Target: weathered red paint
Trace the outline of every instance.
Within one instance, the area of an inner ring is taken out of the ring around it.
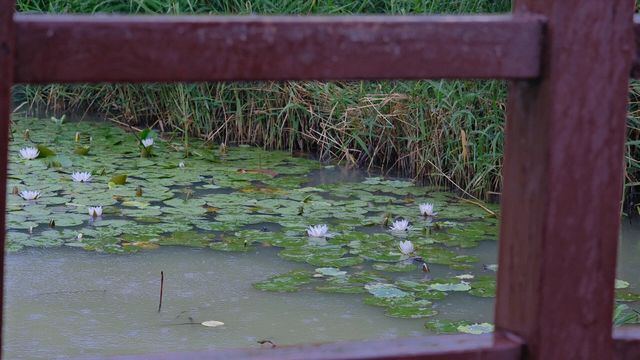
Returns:
[[[539,74],[539,53],[543,23],[535,17],[512,18],[508,16],[367,16],[329,17],[186,17],[78,16],[16,15],[17,42],[16,82],[24,83],[77,82],[137,82],[263,80],[299,80],[461,78],[533,78]]]
[[[616,360],[635,359],[640,359],[640,326],[625,327],[616,328],[613,335],[615,358]]]
[[[4,284],[5,215],[6,201],[6,189],[8,157],[8,134],[10,123],[11,91],[11,87],[13,82],[14,30],[12,18],[14,10],[14,4],[13,0],[0,0],[0,191],[0,280],[0,284]],[[0,325],[2,324],[3,306],[3,296],[0,296]],[[3,337],[0,333],[0,350],[1,350]]]
[[[510,83],[502,200],[496,323],[498,328],[513,331],[523,337],[528,345],[528,355],[533,359],[611,359],[613,348],[611,336],[614,279],[619,231],[627,93],[633,46],[632,20],[633,0],[517,0],[514,4],[516,14],[535,12],[547,17],[546,41],[543,50],[541,79],[533,81],[518,81]]]
[[[110,360],[166,360],[185,359],[196,360],[200,359],[269,360],[327,360],[331,359],[372,360],[485,360],[512,360],[521,359],[523,347],[521,340],[514,336],[501,333],[482,335],[459,335],[420,337],[391,340],[373,340],[290,346],[262,349],[235,349],[198,352],[124,356],[111,357]]]
[[[640,76],[640,45],[634,47],[631,20],[632,0],[516,0],[516,16],[438,17],[176,17],[72,16],[15,16],[17,35],[13,37],[13,0],[0,1],[0,165],[0,187],[6,187],[7,144],[12,68],[17,82],[32,83],[63,82],[105,82],[332,79],[504,78],[529,80],[511,83],[507,132],[496,322],[499,331],[494,335],[435,337],[309,345],[271,349],[220,350],[216,352],[126,356],[117,359],[239,358],[244,359],[573,359],[640,359],[640,328],[617,329],[611,337],[611,321],[622,168],[627,75]],[[506,329],[520,334],[528,344],[523,356],[522,341],[507,334]],[[640,44],[640,19],[635,20],[636,44]],[[532,13],[544,15],[548,25],[543,49],[543,18]],[[0,192],[0,206],[6,206],[5,192]],[[0,256],[4,248],[4,231],[0,237]],[[4,212],[0,217],[0,228],[4,227]]]

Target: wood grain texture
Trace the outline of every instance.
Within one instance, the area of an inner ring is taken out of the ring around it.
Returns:
[[[613,334],[615,357],[616,360],[623,360],[640,359],[640,326],[628,326],[617,328],[615,329]]]
[[[5,231],[6,187],[7,180],[9,131],[11,107],[11,88],[13,81],[14,39],[15,41],[13,22],[14,0],[0,0],[0,190],[0,230],[0,271],[0,281],[3,283],[2,288],[4,291],[4,265]],[[2,327],[3,307],[3,296],[0,296],[0,328]],[[3,339],[0,333],[0,350],[1,352]]]
[[[331,359],[352,360],[364,359],[377,360],[486,360],[514,360],[522,358],[522,342],[516,336],[499,333],[482,335],[457,335],[422,337],[388,340],[374,340],[318,344],[260,349],[236,349],[199,352],[159,354],[124,356],[117,356],[109,359],[114,360],[163,360],[186,359],[194,360],[203,359],[266,360],[327,360]],[[99,358],[85,358],[95,360]]]
[[[632,0],[613,1],[607,0],[517,0],[514,5],[516,13],[535,12],[547,17],[547,27],[542,56],[542,77],[535,81],[515,81],[510,84],[504,165],[496,320],[497,328],[513,331],[523,337],[528,346],[528,359],[611,359],[613,348],[611,336],[614,280],[619,229],[628,82],[633,48]]]
[[[17,20],[17,44],[16,81],[22,83],[131,82],[270,80],[410,79],[433,78],[532,78],[539,75],[539,57],[543,24],[540,18],[500,16],[386,16],[306,17],[170,17],[110,16],[104,15],[84,16],[18,15]]]

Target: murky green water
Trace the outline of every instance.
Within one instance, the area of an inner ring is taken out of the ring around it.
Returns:
[[[225,149],[192,141],[188,159],[181,141],[155,139],[148,158],[135,136],[102,124],[83,122],[45,127],[41,120],[19,119],[13,129],[8,204],[8,243],[5,316],[5,355],[9,358],[48,358],[93,355],[181,351],[230,347],[258,347],[257,341],[267,339],[279,344],[409,336],[439,333],[490,331],[494,303],[497,219],[479,207],[460,201],[455,195],[433,188],[419,187],[406,180],[371,177],[360,172],[337,167],[325,167],[314,161],[247,147]],[[638,300],[639,228],[625,225],[619,273],[631,286],[619,290],[620,300]],[[32,160],[21,159],[18,150],[39,144],[41,152],[52,150],[57,154]],[[329,237],[309,237],[308,225],[328,224]],[[166,275],[163,311],[157,313],[160,270]],[[78,170],[92,173],[90,182],[73,182],[70,175]],[[422,216],[417,205],[428,202],[435,205],[436,216]],[[410,230],[389,231],[395,220],[408,219]],[[399,243],[408,240],[416,247],[410,255],[400,253]],[[100,205],[105,211],[96,219],[88,215],[88,207]],[[412,258],[418,256],[428,263],[431,271],[425,274]],[[199,324],[210,319],[225,322],[224,327],[208,328]],[[40,191],[37,200],[24,200],[24,190]]]
[[[313,267],[283,261],[276,257],[273,249],[264,249],[248,254],[219,253],[204,249],[188,249],[175,247],[128,255],[95,254],[74,249],[36,249],[8,255],[7,278],[5,353],[8,359],[50,358],[88,354],[118,354],[208,349],[224,347],[258,347],[257,340],[268,339],[278,344],[284,344],[421,335],[426,333],[422,320],[387,317],[378,307],[362,305],[360,295],[340,294],[327,294],[310,291],[283,294],[255,290],[251,284],[273,275],[295,269],[308,269]],[[491,299],[471,302],[465,296],[453,296],[440,306],[443,312],[456,317],[481,321],[490,320],[492,311]],[[157,313],[160,270],[166,273],[162,313]],[[226,325],[220,328],[207,328],[198,324],[207,320],[222,320]],[[193,321],[196,325],[184,325]]]

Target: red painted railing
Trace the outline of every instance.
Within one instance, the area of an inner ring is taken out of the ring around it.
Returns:
[[[498,78],[510,80],[504,170],[495,334],[478,336],[466,335],[308,345],[279,348],[119,357],[123,359],[243,358],[300,359],[640,359],[640,328],[611,329],[623,162],[623,149],[629,75],[640,76],[640,25],[633,26],[633,0],[515,0],[512,16],[268,17],[157,17],[14,15],[13,0],[0,0],[0,162],[0,187],[6,187],[10,90],[12,83],[139,82],[262,80],[413,79],[436,78]],[[0,234],[0,259],[3,254],[4,236]],[[5,192],[0,192],[0,205],[6,206]],[[0,216],[0,227],[4,227],[4,216]]]

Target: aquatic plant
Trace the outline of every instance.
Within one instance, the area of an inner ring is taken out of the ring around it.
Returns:
[[[146,139],[142,139],[141,142],[144,148],[148,148],[152,146],[154,143],[154,139],[152,138],[144,138]]]
[[[438,214],[436,213],[438,212],[434,212],[434,205],[430,203],[424,203],[419,205],[420,214],[426,217],[432,217]]]
[[[398,219],[393,222],[390,228],[391,232],[405,232],[413,228],[409,225],[409,221],[405,219]]]
[[[38,191],[33,191],[25,190],[19,193],[19,195],[25,200],[33,200],[37,199],[40,195],[40,192]]]
[[[17,251],[26,247],[74,246],[85,250],[112,253],[128,253],[168,246],[206,247],[214,251],[251,252],[264,245],[277,250],[279,258],[312,266],[315,271],[300,270],[273,276],[255,284],[259,290],[282,292],[306,290],[333,293],[361,294],[364,304],[382,307],[385,315],[403,318],[420,318],[434,316],[439,301],[453,294],[490,298],[495,296],[495,273],[483,270],[472,249],[482,242],[496,241],[498,220],[479,207],[459,200],[458,196],[436,187],[417,186],[413,181],[377,176],[354,181],[333,181],[327,184],[310,184],[310,175],[318,171],[333,175],[331,167],[305,157],[294,157],[287,153],[246,146],[217,146],[195,139],[190,140],[188,166],[175,170],[185,158],[181,141],[168,138],[153,145],[162,155],[151,159],[132,156],[132,144],[138,144],[139,136],[107,123],[87,122],[66,122],[55,128],[56,136],[51,138],[50,125],[39,120],[14,115],[14,128],[17,135],[30,128],[31,141],[14,135],[9,148],[15,153],[32,142],[47,143],[52,155],[42,161],[28,162],[12,157],[8,171],[8,189],[13,189],[7,197],[7,251]],[[417,204],[437,204],[441,220],[421,221],[424,231],[388,231],[390,224],[381,227],[381,218],[407,219],[403,227],[410,228],[408,219],[415,217]],[[93,176],[91,186],[68,186],[68,169],[91,169]],[[93,137],[91,146],[95,153],[109,156],[86,156],[76,153],[75,133],[81,133],[80,141]],[[627,283],[618,280],[617,301],[639,301],[640,297]],[[20,199],[18,189],[38,189],[54,196],[41,197],[35,204]],[[109,218],[93,221],[99,210],[108,208]],[[427,267],[433,267],[429,277],[424,276],[416,265]],[[414,252],[399,247],[410,243]],[[487,204],[488,208],[497,211],[497,205]],[[422,261],[406,261],[408,256]]]
[[[27,147],[20,149],[19,153],[23,159],[30,160],[37,158],[39,156],[39,152],[37,148],[31,147]]]
[[[496,197],[501,187],[506,90],[505,81],[471,81],[432,80],[428,81],[316,82],[207,83],[193,84],[132,84],[15,86],[15,98],[35,111],[43,108],[55,114],[69,111],[101,113],[118,122],[130,124],[161,124],[165,132],[199,137],[213,143],[251,144],[270,149],[293,151],[317,151],[323,160],[338,160],[349,164],[392,171],[436,185],[446,185],[476,196]],[[19,0],[15,3],[18,11],[32,13],[83,13],[208,14],[437,14],[504,13],[510,11],[511,0],[409,1],[318,1],[296,0],[277,2],[267,0],[173,1]],[[640,199],[640,82],[632,80],[625,152],[625,211],[640,213],[640,207],[634,206]]]
[[[399,246],[401,253],[405,255],[409,255],[413,253],[415,250],[413,243],[409,240],[404,240],[406,241],[401,241],[399,244]]]
[[[325,223],[320,225],[310,226],[307,229],[307,233],[309,237],[322,238],[326,237],[328,234],[328,227]]]
[[[73,181],[76,182],[88,182],[91,180],[92,176],[90,172],[73,172],[71,175]]]
[[[103,211],[102,206],[98,206],[94,207],[88,207],[88,211],[90,216],[96,218],[94,217],[99,217],[101,216]]]

